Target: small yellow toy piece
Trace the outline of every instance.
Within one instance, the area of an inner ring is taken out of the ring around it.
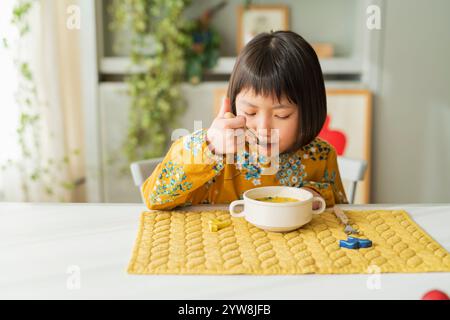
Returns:
[[[222,229],[231,225],[231,221],[222,221],[218,219],[215,218],[208,221],[209,229],[212,232],[216,232]]]
[[[218,226],[215,224],[210,223],[209,226],[209,227],[210,232],[217,232],[218,230]]]

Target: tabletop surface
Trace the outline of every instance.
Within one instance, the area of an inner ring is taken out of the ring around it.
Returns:
[[[241,275],[232,276],[218,275],[213,276],[129,275],[126,271],[136,237],[141,213],[146,207],[138,204],[34,204],[0,203],[0,299],[147,299],[420,299],[423,294],[432,289],[440,289],[450,294],[450,273],[330,275],[289,275],[271,276]],[[450,251],[450,204],[383,204],[377,205],[346,205],[342,209],[405,209],[419,225],[448,251]],[[225,207],[215,206],[215,210]]]

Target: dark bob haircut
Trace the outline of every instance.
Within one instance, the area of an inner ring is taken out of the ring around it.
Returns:
[[[243,49],[238,57],[229,82],[228,93],[233,113],[236,114],[236,97],[243,90],[253,90],[257,95],[272,96],[277,97],[278,101],[284,96],[299,108],[299,130],[296,143],[291,150],[298,149],[311,142],[319,133],[324,123],[327,112],[325,87],[322,72],[317,55],[311,45],[299,35],[290,31],[279,31],[268,33],[262,33],[253,38]]]

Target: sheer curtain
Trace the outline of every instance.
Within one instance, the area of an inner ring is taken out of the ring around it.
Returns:
[[[80,31],[67,28],[66,21],[68,17],[67,8],[71,5],[77,5],[76,1],[35,0],[29,16],[30,31],[26,36],[19,39],[17,30],[10,24],[13,8],[18,0],[2,0],[2,9],[0,13],[0,40],[7,39],[8,48],[2,47],[0,53],[0,82],[3,88],[0,92],[1,113],[0,118],[0,163],[3,167],[0,171],[0,201],[83,201],[83,195],[78,184],[84,175],[81,116],[78,36]],[[33,102],[31,108],[17,102],[17,97],[21,95],[24,84],[18,73],[18,66],[16,61],[29,62],[29,68],[33,76],[33,83],[36,87],[37,97]],[[28,130],[24,136],[27,143],[30,147],[30,155],[25,157],[19,145],[17,131],[22,110],[32,114],[39,114],[39,119],[34,130]],[[35,139],[40,145],[34,144]]]

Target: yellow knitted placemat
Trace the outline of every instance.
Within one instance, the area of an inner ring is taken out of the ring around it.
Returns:
[[[129,274],[253,274],[257,275],[294,274],[340,274],[378,272],[450,272],[450,254],[428,235],[403,210],[372,210],[368,211],[345,211],[353,224],[363,233],[362,237],[374,241],[371,248],[354,250],[339,248],[339,240],[347,237],[343,231],[343,226],[332,212],[328,212],[315,216],[310,223],[295,231],[287,233],[266,232],[255,227],[242,218],[232,218],[227,211],[192,212],[180,211],[155,211],[142,213],[139,231],[128,270]],[[212,233],[208,227],[208,221],[214,218],[232,222],[230,226]]]

